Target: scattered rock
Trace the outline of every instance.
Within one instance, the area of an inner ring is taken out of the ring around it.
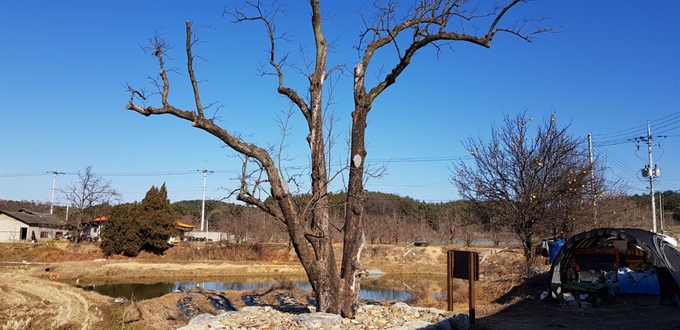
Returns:
[[[248,329],[252,328],[269,329],[291,329],[295,330],[320,329],[382,329],[405,330],[423,329],[436,330],[470,330],[469,316],[462,314],[451,316],[449,312],[432,308],[412,307],[404,303],[396,303],[389,306],[365,305],[358,308],[354,319],[344,319],[338,315],[326,313],[308,313],[296,314],[283,312],[268,306],[248,306],[239,311],[226,312],[216,316],[208,314],[201,314],[192,318],[187,326],[180,328],[180,330],[217,329]]]
[[[304,326],[309,329],[319,329],[324,328],[330,326],[336,326],[342,324],[343,318],[336,314],[325,313],[319,312],[320,313],[315,313],[299,314],[296,318],[299,325]]]
[[[128,299],[124,297],[119,297],[114,299],[114,303],[119,304],[117,305],[122,305],[130,302],[129,299]]]

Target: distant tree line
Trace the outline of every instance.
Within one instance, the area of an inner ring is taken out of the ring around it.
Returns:
[[[494,214],[472,212],[467,201],[456,201],[437,203],[429,203],[394,194],[375,192],[367,194],[365,228],[367,242],[374,244],[402,244],[418,239],[426,240],[435,243],[465,242],[470,243],[475,239],[490,240],[496,244],[514,239],[514,234],[495,225],[487,219]],[[255,208],[221,201],[206,200],[205,220],[209,230],[227,232],[236,236],[238,242],[286,242],[288,238],[284,226]],[[634,227],[651,229],[650,195],[637,195],[614,194],[599,197],[597,201],[597,227]],[[142,202],[121,204],[114,206],[108,204],[94,205],[90,211],[97,216],[109,216],[114,225],[125,227],[115,231],[119,236],[127,235],[131,241],[125,248],[120,245],[109,245],[110,252],[136,255],[144,244],[138,234],[142,230],[140,226]],[[167,216],[167,228],[177,220],[194,226],[199,230],[202,207],[202,200],[186,200],[167,204],[170,210],[156,213]],[[680,193],[666,190],[662,194],[664,201],[664,209],[667,225],[680,225]],[[344,194],[330,194],[331,219],[336,235],[340,235],[345,211]],[[0,209],[11,211],[27,209],[37,212],[49,213],[49,202],[0,200]],[[572,231],[576,233],[593,228],[595,213],[591,207],[577,214]],[[155,195],[164,195],[167,202],[167,191],[164,185],[159,188],[151,189],[145,198],[148,205],[151,197],[159,203],[165,205],[164,199]],[[56,205],[53,213],[61,218],[65,215],[66,207]],[[154,248],[155,244],[147,244],[148,250],[158,252],[163,249]],[[297,198],[310,198],[303,195]]]

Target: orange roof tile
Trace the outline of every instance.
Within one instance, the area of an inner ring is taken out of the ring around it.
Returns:
[[[189,228],[195,228],[195,226],[188,224],[177,221],[176,224],[178,227]]]

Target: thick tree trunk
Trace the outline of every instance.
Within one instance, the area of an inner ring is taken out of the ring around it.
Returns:
[[[349,318],[353,317],[359,295],[360,287],[359,279],[363,268],[360,260],[362,251],[365,245],[365,238],[363,230],[363,214],[366,195],[363,187],[364,161],[366,154],[365,147],[365,137],[366,117],[369,107],[358,107],[353,114],[353,121],[351,145],[352,156],[347,197],[346,201],[348,210],[343,228],[344,233],[342,267],[340,274],[338,274],[329,229],[328,203],[325,186],[314,184],[314,199],[312,206],[311,234],[307,234],[306,240],[311,243],[314,254],[313,262],[301,259],[315,293],[319,311],[338,314]],[[313,178],[323,178],[326,174],[322,158],[323,154],[319,154],[319,159],[313,158]],[[300,251],[308,247],[307,243],[299,239],[293,239],[293,245],[300,256]],[[318,148],[320,135],[310,134],[310,143]],[[324,182],[322,179],[314,182]]]
[[[366,194],[363,184],[364,169],[366,153],[365,146],[365,133],[367,114],[371,106],[358,104],[352,114],[351,148],[350,169],[348,189],[346,201],[348,207],[344,227],[343,255],[341,273],[344,284],[343,297],[341,308],[341,316],[352,317],[359,296],[360,286],[360,278],[363,267],[361,261],[361,254],[365,246],[365,235],[363,229],[363,217]]]

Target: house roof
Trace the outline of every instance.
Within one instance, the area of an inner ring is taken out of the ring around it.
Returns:
[[[36,213],[24,209],[20,209],[19,211],[14,212],[10,211],[0,210],[0,214],[5,214],[30,226],[61,226],[65,224],[65,221],[56,216],[50,214]]]
[[[194,229],[195,227],[195,226],[181,222],[177,221],[176,224],[177,228],[178,227],[189,229]]]
[[[101,217],[97,217],[92,220],[92,222],[104,222],[108,220],[108,216],[99,216]]]
[[[191,230],[195,228],[195,226],[185,223],[178,221],[176,221],[175,224],[178,227],[182,229],[191,229]],[[93,219],[92,218],[92,222],[98,223],[102,223],[108,221],[108,216],[101,216]]]
[[[185,223],[178,221],[176,221],[175,224],[176,228],[183,232],[193,231],[195,228],[195,226]]]

